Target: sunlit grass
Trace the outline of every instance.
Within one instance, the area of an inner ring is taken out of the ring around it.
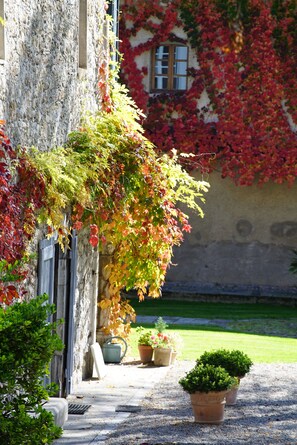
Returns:
[[[288,326],[288,337],[292,334],[297,318],[297,307],[284,306],[269,304],[223,303],[193,302],[178,300],[150,299],[140,303],[135,298],[131,302],[138,315],[161,316],[165,318],[171,316],[177,317],[234,320],[228,330],[220,327],[210,326],[176,325],[170,325],[168,329],[179,333],[183,339],[184,345],[179,358],[187,360],[196,360],[204,351],[220,348],[239,349],[249,355],[254,362],[263,363],[283,362],[284,363],[297,362],[297,339],[278,336],[280,330],[285,335],[286,326]],[[131,352],[134,357],[138,357],[137,342],[137,335],[134,324],[130,341]],[[265,329],[272,326],[277,327],[275,335],[265,335]],[[154,328],[154,325],[141,324],[147,328]],[[249,328],[250,333],[244,331]],[[248,323],[241,320],[250,320]]]
[[[179,358],[185,360],[195,360],[205,351],[219,348],[234,349],[239,349],[249,355],[255,363],[267,363],[282,362],[284,363],[297,362],[297,339],[272,336],[248,334],[240,332],[232,332],[226,331],[220,328],[200,326],[182,326],[180,325],[172,326],[167,330],[179,333],[183,339],[184,345]],[[138,357],[137,342],[137,334],[133,327],[130,341],[131,353],[134,357]],[[142,325],[148,329],[149,325]],[[152,329],[155,326],[150,325]]]

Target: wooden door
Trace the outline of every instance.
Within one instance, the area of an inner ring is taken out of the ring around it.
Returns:
[[[74,298],[76,283],[76,253],[77,237],[74,235],[71,239],[71,248],[63,252],[57,243],[55,237],[48,240],[42,240],[39,245],[38,278],[38,294],[48,293],[49,299],[49,303],[55,305],[56,311],[53,317],[52,321],[60,322],[58,328],[58,332],[64,344],[64,350],[55,352],[50,368],[50,377],[46,379],[46,383],[56,383],[58,386],[57,396],[63,397],[69,394],[71,390],[71,379],[72,375],[74,324],[73,316]]]

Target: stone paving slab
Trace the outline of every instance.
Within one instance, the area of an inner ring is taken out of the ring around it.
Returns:
[[[84,415],[69,415],[68,419],[63,428],[63,436],[59,439],[54,441],[54,445],[90,445],[103,444],[111,433],[117,428],[120,423],[126,420],[129,416],[130,412],[117,411],[117,407],[122,406],[126,406],[139,407],[141,402],[152,388],[164,378],[169,369],[168,367],[156,367],[152,365],[143,365],[138,362],[133,362],[133,364],[126,363],[114,365],[114,364],[107,365],[107,374],[104,379],[100,380],[92,379],[81,383],[74,394],[68,397],[69,403],[88,404],[92,405]]]

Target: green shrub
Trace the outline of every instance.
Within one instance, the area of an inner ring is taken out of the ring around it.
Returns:
[[[222,391],[227,390],[236,384],[237,384],[237,379],[229,375],[227,371],[223,368],[210,365],[199,364],[187,373],[186,376],[180,379],[179,383],[185,391],[189,393],[200,392]]]
[[[219,349],[213,351],[207,352],[209,351],[204,352],[197,361],[197,364],[206,364],[223,367],[231,376],[242,377],[249,372],[253,362],[246,354],[239,350],[233,350]]]
[[[19,407],[19,411],[15,411],[7,418],[2,415],[0,418],[0,443],[8,445],[34,445],[49,444],[53,442],[53,440],[61,436],[62,430],[54,424],[53,414],[42,408],[36,409],[34,411],[34,417],[28,413],[24,407]]]
[[[51,393],[53,389],[51,385],[44,387],[44,377],[48,372],[49,364],[55,351],[63,348],[62,342],[56,332],[56,325],[47,321],[54,311],[54,307],[46,303],[48,297],[44,295],[33,299],[29,302],[19,302],[7,308],[0,307],[0,412],[0,443],[11,445],[33,445],[48,444],[61,435],[61,429],[54,425],[53,415],[41,406]]]

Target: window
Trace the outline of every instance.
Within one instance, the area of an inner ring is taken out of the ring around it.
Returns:
[[[119,1],[117,0],[109,0],[107,13],[112,19],[112,30],[114,34],[118,39],[119,35]]]
[[[5,59],[5,33],[3,24],[1,21],[0,26],[0,59]],[[0,0],[0,16],[4,21],[4,0]]]
[[[115,37],[114,48],[111,44],[110,51],[111,60],[113,64],[114,66],[118,61],[118,54],[119,30],[119,0],[109,0],[107,13],[110,18],[111,18],[111,22],[109,25]]]
[[[186,90],[187,86],[187,72],[188,52],[188,48],[185,46],[173,44],[168,44],[157,47],[153,52],[152,75],[152,90]]]
[[[87,69],[87,0],[80,0],[79,3],[79,68]]]

